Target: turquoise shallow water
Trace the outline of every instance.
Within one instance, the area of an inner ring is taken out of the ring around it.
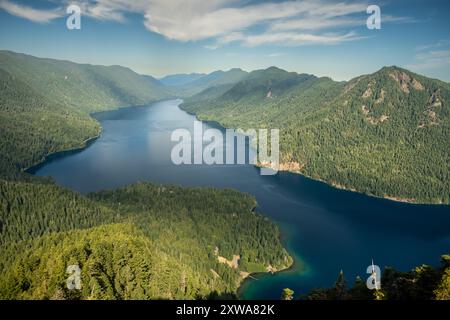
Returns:
[[[341,269],[350,284],[358,274],[365,279],[365,272],[372,259],[381,267],[389,265],[405,271],[423,263],[438,265],[440,255],[450,251],[450,206],[411,205],[367,196],[333,188],[323,183],[290,173],[279,173],[274,176],[260,176],[259,169],[249,165],[173,165],[170,158],[171,149],[176,143],[170,141],[170,134],[174,129],[185,128],[192,131],[195,117],[177,108],[181,100],[170,100],[143,107],[127,108],[95,115],[103,127],[103,135],[84,150],[54,157],[34,170],[35,174],[42,176],[52,176],[58,184],[83,193],[118,187],[138,181],[178,184],[188,186],[211,186],[221,188],[233,188],[253,194],[258,202],[258,210],[273,219],[280,227],[283,243],[295,260],[294,268],[275,274],[259,274],[244,283],[239,291],[240,297],[244,299],[278,299],[284,287],[292,288],[299,295],[313,288],[332,285]],[[204,129],[211,127],[220,128],[212,124],[203,123]]]

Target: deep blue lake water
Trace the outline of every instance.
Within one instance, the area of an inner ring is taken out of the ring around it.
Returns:
[[[283,288],[288,287],[294,290],[296,295],[303,294],[316,287],[331,286],[342,269],[350,285],[358,274],[364,279],[368,277],[365,272],[372,259],[382,268],[387,265],[406,271],[417,265],[424,263],[438,265],[441,254],[450,252],[450,206],[436,206],[404,204],[337,189],[297,174],[279,173],[274,176],[260,176],[259,169],[249,165],[173,165],[170,156],[172,148],[176,143],[169,140],[173,129],[184,128],[192,131],[195,117],[179,109],[180,99],[156,103],[150,106],[129,108],[97,114],[96,118],[101,122],[103,129],[102,136],[84,150],[52,159],[36,170],[36,174],[42,176],[52,176],[58,184],[83,193],[118,187],[138,181],[175,184],[187,186],[209,186],[221,188],[232,188],[252,194],[258,200],[258,210],[273,219],[280,228],[284,245],[295,259],[295,266],[287,271],[274,274],[261,274],[245,282],[240,290],[240,297],[246,299],[279,298]],[[211,128],[211,124],[203,123],[204,129]]]

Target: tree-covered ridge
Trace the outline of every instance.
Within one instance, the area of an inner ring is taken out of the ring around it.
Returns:
[[[323,180],[336,186],[354,190],[377,196],[394,198],[398,200],[427,203],[450,203],[449,143],[450,139],[449,115],[450,85],[441,81],[427,78],[396,67],[386,67],[371,75],[362,76],[345,83],[334,82],[330,79],[292,73],[273,68],[251,72],[248,77],[223,93],[217,88],[217,94],[200,94],[189,99],[181,106],[186,110],[197,114],[200,118],[217,121],[227,127],[240,128],[279,128],[282,169],[299,172],[316,179]]]
[[[10,74],[36,91],[46,96],[49,102],[89,112],[100,111],[118,107],[147,104],[155,101],[171,97],[164,89],[163,85],[159,84],[157,80],[148,76],[142,76],[125,67],[117,66],[103,66],[84,64],[79,64],[67,61],[40,58],[8,51],[0,51],[0,69]]]
[[[87,198],[62,189],[51,184],[38,184],[19,182],[2,182],[0,191],[2,214],[2,227],[1,231],[2,247],[0,251],[1,266],[0,293],[2,298],[13,299],[47,299],[51,298],[92,299],[187,299],[234,295],[240,282],[247,272],[264,271],[269,264],[279,269],[288,267],[292,260],[280,244],[278,228],[266,218],[254,212],[255,200],[248,195],[230,190],[224,190],[163,186],[141,183],[118,190],[92,194]],[[78,264],[82,270],[83,290],[74,292],[66,289],[66,267],[72,264]],[[233,255],[240,255],[240,260],[236,269],[219,262],[218,256],[231,260]]]
[[[35,178],[34,181],[10,181],[0,180],[0,227],[0,244],[12,243],[35,238],[47,233],[66,231],[73,229],[86,228],[92,227],[100,224],[120,221],[120,215],[113,211],[77,193],[65,189],[39,178]]]
[[[10,176],[23,169],[40,162],[47,155],[54,152],[83,146],[83,141],[95,136],[101,131],[98,123],[87,115],[79,111],[73,110],[51,101],[49,98],[7,72],[0,70],[0,134],[1,138],[0,145],[0,173],[4,176]]]
[[[137,74],[126,68],[116,66],[108,67],[76,64],[71,62],[39,58],[7,51],[0,51],[0,137],[0,176],[14,176],[18,171],[36,164],[49,154],[60,151],[83,147],[86,141],[100,133],[100,125],[89,116],[90,112],[125,106],[144,104],[169,97],[157,80]]]
[[[122,106],[148,103],[168,96],[162,87],[154,78],[135,74],[126,68],[81,65],[68,62],[37,58],[9,52],[0,52],[0,132],[2,139],[0,146],[0,245],[0,298],[15,299],[42,299],[55,298],[78,299],[187,299],[223,296],[233,297],[239,283],[249,272],[264,271],[269,265],[279,269],[289,266],[292,260],[280,244],[278,230],[275,225],[262,216],[254,212],[255,200],[249,196],[231,190],[189,189],[139,184],[117,191],[103,192],[86,197],[59,187],[47,180],[22,173],[23,169],[40,162],[49,154],[84,146],[87,140],[98,135],[100,131],[100,125],[89,116],[89,112]],[[66,290],[66,266],[76,263],[82,268],[84,289],[75,292]],[[240,257],[235,268],[224,263],[235,256]]]

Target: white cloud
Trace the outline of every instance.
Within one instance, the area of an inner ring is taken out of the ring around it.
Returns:
[[[406,67],[415,70],[420,71],[434,69],[438,69],[444,67],[450,66],[450,40],[441,40],[433,44],[424,45],[416,48],[415,62]]]
[[[432,49],[441,48],[446,46],[450,46],[450,39],[441,39],[435,43],[422,45],[415,48],[416,51],[422,51]]]
[[[206,48],[204,49],[215,50],[219,48],[219,46],[217,45],[205,45],[202,47]]]
[[[82,14],[95,19],[109,21],[123,22],[125,19],[124,15],[122,11],[124,8],[121,10],[115,6],[103,1],[98,1],[97,3],[79,2],[78,5],[80,6]],[[76,3],[72,1],[69,3]]]
[[[416,54],[416,59],[423,60],[435,59],[444,58],[450,56],[450,50],[430,50],[432,51],[424,52]]]
[[[365,25],[365,19],[320,19],[308,17],[308,18],[299,19],[295,19],[277,22],[271,25],[271,29],[275,31],[296,30],[319,30],[347,26],[360,26]]]
[[[275,53],[270,53],[268,56],[268,57],[273,58],[284,56],[285,54],[281,52],[273,52]]]
[[[360,25],[364,27],[367,16],[366,9],[369,4],[365,1],[342,0],[338,2],[330,0],[285,0],[269,2],[252,3],[247,0],[130,0],[61,0],[62,5],[77,4],[82,8],[82,14],[99,20],[124,21],[128,13],[142,14],[144,24],[147,29],[170,39],[184,42],[210,40],[209,44],[203,47],[210,49],[216,49],[224,44],[239,41],[248,46],[263,44],[285,44],[289,45],[306,44],[335,44],[340,42],[361,39],[350,28]],[[9,5],[10,10],[4,9],[13,14],[23,16],[35,21],[52,19],[55,15],[55,11],[48,11],[26,8],[34,14],[25,14],[22,7],[15,4],[10,0],[0,0]],[[399,18],[385,16],[384,21],[394,20]]]
[[[444,57],[436,59],[431,59],[418,63],[408,65],[407,68],[413,70],[424,71],[422,70],[438,69],[444,67],[446,67],[450,65],[450,56],[446,56],[448,57]]]
[[[40,10],[29,7],[24,5],[20,5],[16,3],[6,0],[0,0],[0,9],[4,10],[10,14],[16,16],[30,20],[34,22],[43,23],[47,23],[56,18],[60,17],[64,14],[62,10],[58,8],[51,10]]]
[[[214,1],[194,0],[187,5],[185,1],[176,0],[174,1],[150,1],[149,11],[145,16],[145,26],[150,30],[161,34],[170,39],[185,41],[193,41],[207,39],[222,36],[254,26],[265,22],[294,16],[299,13],[307,11],[311,6],[311,2],[288,1],[279,3],[267,3],[237,7],[225,7],[229,4],[237,3],[237,1],[224,1],[218,0]]]
[[[366,27],[367,16],[362,15],[357,17],[347,17],[343,18],[337,15],[328,14],[327,16],[309,16],[300,18],[288,19],[271,24],[270,29],[276,31],[311,30],[334,29],[346,27]],[[382,15],[382,23],[405,23],[414,22],[414,20],[408,17],[397,17],[389,15]]]
[[[252,35],[246,35],[242,34],[241,38],[237,38],[233,41],[241,41],[245,46],[252,47],[260,45],[267,44],[286,46],[295,46],[317,44],[325,45],[326,44],[336,44],[347,41],[352,41],[361,39],[362,37],[353,32],[351,32],[344,34],[332,34],[330,33],[318,35],[305,33],[289,32],[267,32],[262,34]]]

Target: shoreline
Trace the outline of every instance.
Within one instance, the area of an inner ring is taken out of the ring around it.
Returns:
[[[437,202],[424,202],[411,198],[411,199],[388,195],[381,196],[362,191],[356,189],[351,187],[347,187],[336,182],[329,182],[323,179],[319,178],[315,178],[307,175],[299,171],[291,170],[283,170],[279,169],[278,172],[285,172],[293,174],[297,174],[312,180],[321,182],[327,185],[336,189],[357,193],[363,195],[370,197],[387,200],[394,202],[415,205],[428,205],[445,206],[449,206],[450,203],[446,203],[441,201]],[[196,117],[200,121],[220,126],[222,128],[226,129],[227,127],[215,120],[202,119],[202,117],[192,112],[188,111],[181,107],[181,103],[178,107],[185,112]],[[268,168],[268,166],[264,166],[258,163],[253,166],[260,168]],[[279,164],[282,165],[282,163]]]
[[[96,141],[99,137],[100,139],[103,129],[100,125],[100,129],[97,135],[88,138],[81,142],[81,145],[76,147],[58,151],[53,152],[46,155],[38,162],[26,168],[21,169],[21,172],[33,175],[41,168],[45,165],[51,161],[67,155],[68,155],[83,151]]]
[[[99,130],[97,134],[82,141],[80,146],[68,149],[53,152],[46,155],[37,163],[21,170],[23,172],[35,176],[35,173],[41,168],[53,160],[85,150],[99,138],[101,137],[103,130],[101,123],[94,115],[104,112],[113,111],[119,109],[112,109],[93,113],[92,112],[89,116],[99,124]],[[273,272],[269,271],[263,272],[255,272],[251,273],[242,271],[248,274],[245,276],[241,276],[237,283],[236,296],[239,300],[239,295],[240,289],[246,281],[259,280],[253,277],[262,274],[274,274],[282,272],[287,272],[295,267],[295,259],[289,252],[287,248],[282,243],[283,236],[279,225],[272,219],[268,217],[277,227],[279,230],[279,240],[282,245],[282,247],[288,254],[292,261],[292,263],[288,266]],[[194,114],[188,112],[180,108],[180,109],[189,114],[196,117],[200,121],[211,124],[217,127],[224,128],[219,122],[201,120]],[[123,109],[138,107],[146,107],[144,106],[130,106],[118,108]],[[252,211],[256,210],[256,205],[252,210]],[[156,103],[162,101],[152,102],[151,104]],[[179,107],[182,102],[177,106]]]
[[[87,139],[83,142],[83,146],[69,150],[64,150],[53,153],[46,156],[43,161],[27,169],[27,171],[32,171],[32,169],[38,169],[37,166],[42,166],[46,164],[46,161],[52,160],[52,157],[64,156],[71,152],[78,152],[86,148],[100,137],[103,130],[103,128],[100,124],[100,129],[98,135]],[[246,285],[248,281],[254,281],[253,277],[259,280],[265,274],[271,273],[268,271],[266,272],[259,272],[249,273],[249,276],[240,279],[237,285],[236,296],[239,298],[242,293],[242,287]],[[286,245],[282,243],[282,247],[286,250],[290,257],[293,259],[291,265],[272,273],[274,275],[278,273],[295,271],[301,261],[300,259],[296,264],[296,259],[297,257],[291,254],[289,249]],[[284,171],[290,174],[299,174],[312,180],[317,181],[324,183],[328,186],[332,186],[334,188],[339,188],[336,186],[334,186],[319,179],[315,179],[308,177],[300,172]],[[276,224],[280,231],[279,237],[283,242],[283,235],[281,232],[281,225],[275,222],[274,219],[269,217],[270,220]],[[194,114],[187,112],[180,107],[180,109],[189,114],[195,116],[198,120],[208,122],[208,120],[202,120]],[[224,128],[219,122],[213,122],[223,128]],[[133,106],[128,107],[123,108],[132,108]],[[99,122],[98,120],[93,118]]]
[[[57,151],[49,153],[42,158],[36,163],[28,167],[20,169],[21,172],[30,174],[35,176],[35,172],[49,161],[59,158],[59,157],[82,151],[89,147],[96,140],[101,137],[101,135],[103,132],[103,128],[99,120],[95,117],[101,113],[115,111],[123,109],[141,107],[145,107],[163,101],[176,100],[174,99],[161,100],[157,100],[149,103],[145,105],[121,106],[114,107],[111,109],[96,111],[89,113],[88,116],[96,122],[99,126],[99,130],[97,134],[82,141],[80,146],[75,146],[75,147]]]
[[[351,187],[347,187],[335,182],[329,182],[325,180],[318,178],[314,178],[303,173],[296,171],[283,170],[279,170],[279,172],[285,172],[293,174],[297,174],[312,180],[320,182],[325,184],[330,187],[340,190],[351,192],[370,197],[379,199],[388,200],[393,202],[407,204],[411,205],[444,206],[449,206],[450,203],[438,202],[420,202],[415,199],[411,199],[398,197],[387,195],[381,196],[370,193],[364,192],[365,191],[360,191]]]
[[[267,271],[265,272],[256,272],[250,273],[245,277],[240,280],[238,290],[237,288],[236,295],[238,299],[238,300],[242,300],[241,297],[242,291],[245,291],[244,285],[249,282],[255,281],[259,281],[262,276],[268,275],[273,276],[277,274],[291,272],[291,271],[295,271],[297,264],[294,259],[295,258],[291,257],[293,260],[290,266],[281,269],[274,272]]]
[[[248,273],[248,275],[240,280],[236,293],[238,300],[242,300],[241,295],[243,290],[245,291],[244,285],[249,282],[254,281],[259,281],[259,276],[269,275],[273,276],[277,274],[282,273],[294,271],[298,264],[298,262],[296,262],[296,258],[300,258],[298,256],[290,254],[288,246],[283,243],[285,239],[284,240],[285,235],[281,231],[281,225],[276,223],[273,219],[269,218],[272,222],[276,224],[276,225],[279,230],[279,236],[278,238],[283,247],[291,258],[292,260],[291,264],[288,266],[273,272],[269,271],[263,272],[258,272]]]

